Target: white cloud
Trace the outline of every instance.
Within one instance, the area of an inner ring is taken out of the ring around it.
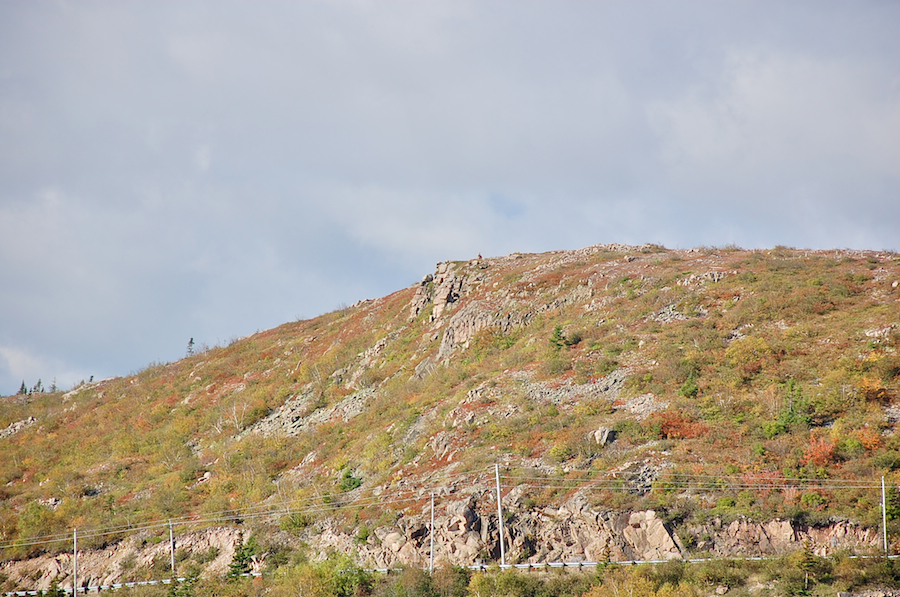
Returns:
[[[481,201],[474,197],[443,193],[436,193],[432,190],[402,190],[375,185],[351,186],[322,186],[316,194],[322,203],[321,209],[331,217],[331,225],[345,229],[347,234],[365,246],[393,254],[400,258],[425,253],[433,255],[445,254],[449,258],[467,258],[477,253],[476,247],[482,242],[491,226],[492,214]]]
[[[824,59],[767,50],[732,50],[718,79],[694,86],[674,98],[652,102],[648,107],[649,119],[660,138],[661,153],[672,180],[686,187],[702,189],[707,186],[748,190],[759,195],[812,185],[885,177],[900,180],[900,98],[896,90],[885,84],[893,75],[872,66],[844,60]],[[742,201],[747,199],[746,191],[734,197]]]
[[[80,381],[89,379],[90,375],[70,369],[62,360],[44,357],[30,352],[19,347],[0,345],[0,379],[5,379],[10,381],[19,380],[18,384],[25,383],[27,388],[32,388],[40,381],[44,389],[49,390],[54,380],[59,389],[68,389]]]
[[[208,171],[212,163],[212,155],[210,147],[204,144],[198,147],[195,151],[195,164],[200,170],[204,172]]]
[[[900,227],[900,91],[896,74],[900,5],[889,3],[545,3],[426,2],[428,3],[186,3],[82,4],[0,3],[0,345],[64,370],[107,376],[182,355],[188,337],[209,343],[388,292],[416,280],[438,260],[582,246],[600,242],[657,242],[680,247],[708,244],[892,247]],[[0,371],[0,392],[16,390],[20,381]]]

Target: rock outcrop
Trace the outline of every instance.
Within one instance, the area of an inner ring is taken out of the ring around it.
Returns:
[[[433,322],[440,319],[445,310],[459,299],[466,281],[466,275],[456,273],[456,266],[451,262],[437,263],[435,274],[426,275],[416,288],[416,292],[410,304],[409,311],[409,319],[415,319],[425,308],[430,303],[434,305],[429,320]]]
[[[9,426],[4,429],[0,429],[0,440],[9,437],[34,424],[36,421],[35,417],[31,416],[26,419],[9,424]]]
[[[78,550],[78,587],[89,587],[150,578],[148,571],[155,567],[163,568],[164,572],[154,574],[153,578],[169,577],[170,546],[168,542],[149,541],[150,536],[145,534],[131,537],[102,549],[88,550]],[[242,535],[238,529],[226,527],[216,527],[201,531],[175,534],[175,548],[195,559],[201,575],[205,577],[221,576],[227,572]],[[73,558],[70,552],[53,555],[46,555],[19,561],[9,561],[0,566],[0,573],[8,582],[35,590],[48,590],[56,586],[65,590],[71,590],[73,578]],[[257,572],[261,563],[258,559],[252,563]],[[154,566],[160,562],[166,566]]]
[[[725,524],[718,520],[684,529],[685,536],[678,537],[653,510],[630,512],[599,511],[591,507],[584,495],[577,494],[558,508],[527,509],[521,499],[523,492],[516,487],[504,497],[504,541],[507,563],[635,561],[663,561],[683,558],[685,542],[693,544],[696,550],[718,556],[772,556],[794,551],[809,543],[817,554],[825,556],[845,548],[864,552],[878,549],[879,534],[841,521],[824,527],[810,527],[779,519],[760,524],[741,519]],[[356,553],[362,565],[377,568],[427,565],[430,555],[429,519],[423,514],[400,516],[393,524],[376,527],[362,542],[357,528],[350,530],[328,518],[305,530],[298,540],[308,543],[314,559],[323,559],[328,552]],[[491,491],[485,490],[465,499],[448,502],[435,516],[434,561],[462,566],[494,562],[500,559],[499,529]],[[148,535],[137,535],[101,549],[79,551],[79,586],[96,586],[147,578],[168,578],[169,541],[152,541]],[[175,532],[175,546],[181,558],[194,562],[195,571],[207,577],[226,573],[240,541],[247,540],[237,528],[217,527],[194,532]],[[63,553],[7,562],[0,566],[0,574],[12,583],[41,591],[54,587],[72,588],[72,553]],[[253,570],[260,570],[265,561],[265,552],[254,557]]]
[[[475,301],[463,307],[451,318],[443,335],[437,359],[442,360],[447,359],[458,346],[467,347],[469,342],[480,331],[486,329],[492,329],[501,334],[507,334],[515,328],[527,324],[531,316],[530,312],[524,314],[514,311],[509,311],[493,305],[487,301]]]
[[[807,527],[783,520],[756,523],[740,520],[727,524],[714,522],[707,526],[688,529],[691,536],[679,537],[651,510],[632,512],[599,511],[588,507],[585,498],[577,496],[561,507],[530,511],[518,508],[513,500],[503,499],[508,518],[504,524],[504,544],[507,563],[634,561],[662,561],[683,558],[685,540],[694,544],[696,549],[720,556],[775,556],[799,549],[808,541],[818,555],[829,555],[843,548],[866,552],[878,548],[878,534],[843,522],[821,527]],[[435,518],[435,560],[460,566],[500,560],[499,531],[495,512],[490,512],[490,491],[484,495],[452,503]],[[398,567],[404,565],[424,565],[429,559],[428,521],[423,515],[399,518],[395,525],[376,528],[365,544],[355,544],[353,536],[330,527],[305,538],[316,551],[324,553],[330,549],[356,549],[363,563],[375,567]],[[695,535],[706,538],[697,542]]]
[[[763,523],[756,523],[740,518],[726,525],[717,520],[705,525],[690,526],[688,530],[691,536],[703,538],[695,544],[698,550],[721,556],[757,556],[778,555],[794,551],[808,542],[818,555],[825,556],[842,549],[850,549],[863,552],[876,549],[880,543],[880,534],[870,529],[865,529],[843,521],[820,527],[802,525],[788,520],[778,519]]]
[[[312,392],[306,392],[300,395],[290,398],[278,409],[248,428],[244,433],[259,433],[265,435],[280,433],[289,436],[295,436],[304,431],[312,429],[319,425],[330,422],[347,421],[358,416],[363,413],[368,402],[374,395],[374,389],[362,389],[348,396],[339,402],[327,407],[317,408]]]

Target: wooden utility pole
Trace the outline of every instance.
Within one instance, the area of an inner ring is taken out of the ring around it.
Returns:
[[[505,557],[505,553],[503,525],[503,516],[501,500],[501,492],[499,472],[499,464],[495,464],[496,485],[497,499],[499,530],[499,536],[501,555],[501,566],[506,566]]]
[[[429,573],[433,575],[434,567],[434,494],[432,491],[431,496],[431,501],[430,514],[431,512],[430,530],[429,534],[430,538],[430,556]]]
[[[886,496],[884,475],[881,478],[881,502],[882,512],[883,534],[883,545],[885,556],[889,556],[887,535],[886,512]]]
[[[169,524],[170,546],[170,551],[171,569],[172,579],[174,580],[176,575],[175,572],[175,543],[173,529],[173,524],[171,520],[169,520]]]
[[[77,528],[75,528],[73,532],[73,583],[72,585],[73,597],[77,594],[77,588],[78,584],[77,575]]]

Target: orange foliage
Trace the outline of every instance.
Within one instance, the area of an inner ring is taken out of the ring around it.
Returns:
[[[875,450],[881,445],[881,435],[875,430],[867,427],[857,431],[856,434],[857,438],[866,450]]]
[[[878,402],[885,403],[889,401],[889,397],[886,389],[876,380],[869,379],[868,377],[864,377],[857,383],[857,387],[866,400],[876,401]]]
[[[823,466],[833,462],[835,455],[836,442],[830,440],[825,438],[812,439],[805,451],[804,456],[804,460],[806,464],[811,464],[819,466]]]
[[[660,426],[660,435],[666,439],[688,439],[700,437],[708,432],[708,427],[704,424],[693,420],[679,412],[670,412],[658,413],[655,417]]]

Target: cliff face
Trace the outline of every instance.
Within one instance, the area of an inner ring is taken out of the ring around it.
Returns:
[[[259,565],[279,549],[307,544],[319,556],[332,549],[355,554],[369,567],[425,563],[431,552],[426,502],[436,494],[435,559],[456,564],[497,561],[500,555],[493,465],[500,465],[508,562],[668,559],[698,554],[759,555],[779,553],[810,542],[819,551],[878,547],[880,476],[886,476],[893,517],[900,464],[900,394],[900,257],[879,252],[713,249],[673,251],[654,246],[597,245],[582,250],[445,262],[409,288],[307,321],[295,322],[132,375],[82,386],[70,392],[7,398],[0,401],[0,541],[7,578],[64,578],[66,537],[76,525],[84,531],[85,566],[107,562],[84,576],[94,582],[134,577],[154,568],[165,530],[152,524],[179,520],[183,551],[179,569],[214,573],[229,561],[239,534],[255,537]],[[153,531],[130,531],[149,522]]]

